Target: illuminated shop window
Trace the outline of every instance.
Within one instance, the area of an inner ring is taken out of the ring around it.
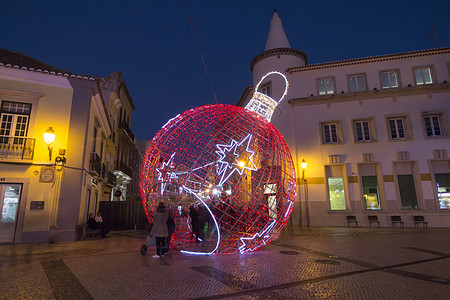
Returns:
[[[380,202],[379,191],[378,187],[377,176],[362,176],[362,182],[364,197],[366,208],[366,209],[371,210],[377,210],[381,209]]]
[[[11,223],[16,221],[17,214],[19,205],[21,185],[17,184],[2,184],[0,187],[0,207],[2,207],[0,223]]]
[[[381,85],[382,89],[393,88],[395,88],[399,86],[398,79],[398,75],[396,71],[386,71],[388,72],[384,72],[380,73]]]
[[[430,67],[424,67],[422,68],[416,68],[414,69],[414,73],[416,84],[417,85],[422,85],[431,84],[433,83],[431,69]]]
[[[397,175],[398,182],[398,186],[400,194],[402,209],[418,209],[418,204],[416,190],[414,182],[414,178],[412,174],[408,174],[404,175]]]
[[[318,82],[318,87],[319,95],[335,94],[334,93],[334,83],[332,78],[328,78],[326,79],[319,79]]]
[[[330,205],[330,209],[333,210],[346,210],[346,206],[343,177],[329,177],[328,180],[329,197]]]
[[[439,207],[441,209],[449,210],[450,208],[450,173],[438,173],[434,175],[436,176],[435,177]]]
[[[365,91],[366,89],[365,80],[365,76],[363,75],[353,75],[348,77],[349,85],[349,91],[352,92]]]

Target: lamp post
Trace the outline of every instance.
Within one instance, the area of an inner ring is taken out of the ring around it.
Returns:
[[[308,188],[307,181],[305,178],[305,172],[307,165],[307,163],[305,159],[303,159],[300,165],[301,165],[302,169],[303,169],[302,176],[302,180],[304,187],[305,206],[306,220],[307,225],[309,228],[310,224],[309,205],[308,194]]]
[[[55,138],[55,134],[53,129],[54,128],[50,127],[45,131],[44,136],[45,143],[48,145],[49,157],[50,162],[52,159],[52,148],[51,146]]]

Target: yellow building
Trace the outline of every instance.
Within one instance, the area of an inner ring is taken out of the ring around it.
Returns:
[[[18,52],[0,49],[0,100],[1,104],[0,153],[0,206],[2,210],[0,225],[0,242],[36,242],[76,240],[79,235],[79,225],[85,222],[89,213],[97,211],[100,201],[114,200],[114,191],[119,190],[126,195],[127,184],[132,180],[133,170],[126,161],[121,167],[122,158],[128,154],[129,145],[121,146],[117,141],[117,132],[123,119],[121,107],[127,107],[126,123],[129,127],[133,106],[120,73],[115,72],[106,78],[96,78],[72,74],[64,70],[55,68]],[[108,97],[123,90],[128,94],[128,102],[117,100],[121,97]],[[111,81],[119,82],[118,88],[107,90],[105,85],[110,77]],[[45,142],[44,137],[45,132],[54,132],[54,140]],[[105,101],[104,87],[108,95]]]

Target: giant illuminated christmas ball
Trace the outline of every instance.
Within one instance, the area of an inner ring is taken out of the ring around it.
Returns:
[[[283,138],[276,128],[263,117],[251,111],[235,106],[219,104],[199,107],[185,112],[172,119],[158,132],[149,145],[145,155],[141,179],[141,194],[148,218],[151,223],[157,204],[161,201],[171,208],[171,213],[175,215],[176,225],[173,243],[184,252],[196,254],[229,253],[254,251],[277,237],[287,222],[292,211],[296,188],[294,167],[290,152]],[[196,243],[191,231],[200,239]]]

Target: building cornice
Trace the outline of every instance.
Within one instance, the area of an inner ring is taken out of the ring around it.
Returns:
[[[308,65],[292,68],[287,69],[285,72],[292,73],[311,70],[331,68],[338,67],[361,64],[368,63],[386,61],[401,59],[417,57],[423,56],[436,55],[450,53],[450,47],[446,47],[444,48],[440,48],[428,50],[423,50],[392,54],[353,59],[345,60],[341,61],[321,63]]]
[[[93,77],[89,76],[72,74],[68,73],[58,72],[39,69],[35,69],[31,67],[29,68],[25,66],[19,67],[21,66],[16,65],[6,64],[0,62],[0,66],[7,68],[17,69],[29,71],[46,74],[60,76],[74,78],[85,80],[93,81],[96,79]]]
[[[397,88],[378,90],[374,90],[362,92],[356,92],[337,94],[299,98],[294,98],[289,100],[288,103],[293,106],[328,104],[351,101],[370,100],[384,98],[393,98],[395,102],[396,97],[415,95],[419,95],[435,93],[450,92],[450,83],[445,83],[428,85]]]
[[[20,91],[4,89],[0,89],[0,93],[2,96],[2,100],[8,100],[21,101],[28,100],[36,102],[40,99],[39,98],[43,96],[44,95],[40,93],[28,92]]]
[[[255,64],[264,59],[269,57],[281,55],[287,55],[296,56],[304,60],[305,64],[307,63],[307,58],[306,54],[299,50],[292,48],[277,48],[275,49],[271,49],[263,52],[259,54],[252,60],[251,65],[251,71],[253,71]]]

